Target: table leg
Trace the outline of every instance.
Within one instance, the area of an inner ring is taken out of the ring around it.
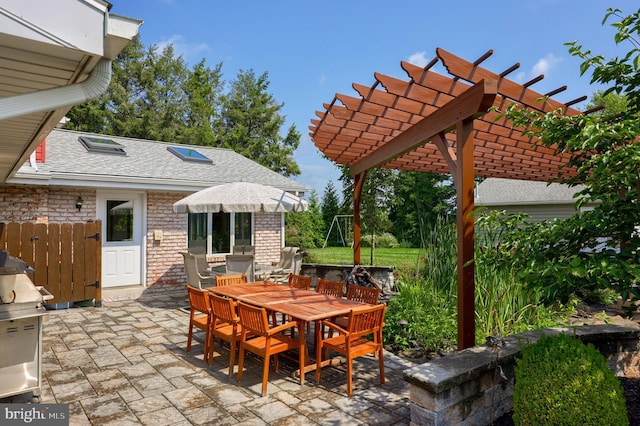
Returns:
[[[301,339],[299,361],[299,367],[300,381],[300,385],[303,385],[305,376],[305,363],[308,359],[308,355],[306,337],[305,331],[306,329],[306,321],[298,320],[297,324],[299,331],[299,338]]]
[[[300,338],[305,340],[300,350],[299,370],[294,374],[294,378],[296,373],[300,375],[300,384],[303,384],[305,373],[317,370],[317,358],[311,362],[308,351],[305,332],[306,328],[306,321],[296,320],[299,329],[303,331],[300,332]],[[314,340],[314,351],[318,354],[318,348],[321,348],[321,332],[320,321],[314,321],[314,329],[315,333]],[[320,350],[321,367],[332,365],[339,365],[341,362],[339,358],[329,359],[322,359],[322,351]]]

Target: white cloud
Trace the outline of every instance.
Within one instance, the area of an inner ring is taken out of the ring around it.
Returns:
[[[514,82],[522,83],[525,81],[526,77],[526,72],[522,71],[520,71],[515,74]]]
[[[537,63],[533,66],[532,71],[532,75],[533,77],[537,76],[541,74],[546,74],[550,72],[556,65],[562,61],[562,58],[556,56],[551,53],[546,56],[546,57],[539,59]]]
[[[408,61],[408,62],[420,67],[423,67],[427,65],[429,61],[427,59],[425,50],[420,52],[417,52],[409,56]]]
[[[202,58],[196,56],[203,52],[206,52],[210,49],[206,43],[188,43],[183,35],[172,35],[169,39],[160,41],[156,44],[160,52],[169,45],[173,45],[174,51],[176,57],[182,56],[187,61],[191,58],[198,60]]]

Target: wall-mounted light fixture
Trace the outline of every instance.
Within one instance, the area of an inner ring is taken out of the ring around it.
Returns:
[[[78,196],[75,203],[75,207],[80,211],[83,205],[83,200],[81,196]]]

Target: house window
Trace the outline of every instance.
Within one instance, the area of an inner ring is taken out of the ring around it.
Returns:
[[[177,156],[184,161],[207,163],[211,164],[213,161],[204,155],[192,148],[184,147],[179,147],[171,146],[166,149],[172,153]]]
[[[251,213],[197,213],[188,215],[188,247],[190,251],[195,251],[206,249],[206,253],[231,253],[231,248],[235,245],[251,245],[252,235],[252,217]]]
[[[122,145],[110,139],[97,138],[93,137],[82,136],[78,138],[80,141],[87,150],[87,151],[97,153],[103,153],[121,155],[127,155]]]

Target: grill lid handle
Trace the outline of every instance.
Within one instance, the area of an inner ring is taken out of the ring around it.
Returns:
[[[43,295],[42,299],[46,301],[54,298],[54,294],[53,296],[47,289],[42,286],[36,286],[36,289]]]

